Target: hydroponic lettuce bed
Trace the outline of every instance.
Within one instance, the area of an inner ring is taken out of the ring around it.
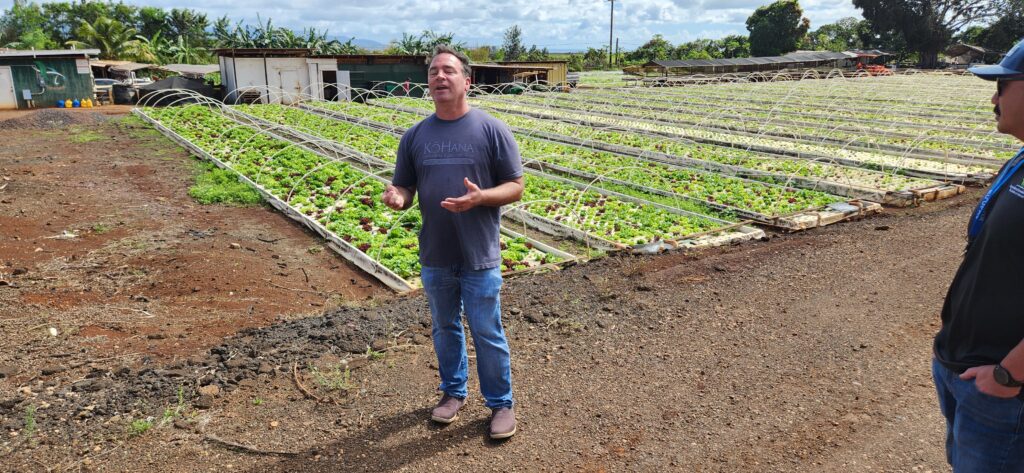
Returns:
[[[534,137],[671,164],[719,172],[726,175],[752,178],[783,185],[823,191],[837,195],[901,206],[911,205],[923,200],[931,200],[961,193],[964,187],[931,179],[916,178],[892,172],[884,172],[805,159],[781,157],[747,150],[649,134],[622,129],[618,130],[537,118],[529,115],[502,112],[483,103],[488,112],[510,125],[517,134],[527,138]],[[301,106],[317,112],[331,111],[326,115],[400,133],[420,119],[422,115],[393,109],[387,110],[350,103],[312,102]],[[430,105],[415,101],[418,106]]]
[[[801,189],[750,180],[680,165],[681,163],[641,159],[619,153],[540,138],[520,131],[515,135],[526,164],[548,173],[559,174],[590,185],[683,210],[726,218],[734,215],[790,230],[799,230],[843,220],[856,215],[878,211],[878,205],[859,201],[855,202],[814,189]],[[366,105],[341,103],[313,102],[303,106],[308,110],[329,110],[327,116],[380,129],[382,134],[400,133],[420,119],[423,115],[395,110],[388,116]],[[311,127],[309,131],[327,137],[322,130],[352,125],[336,125],[332,120],[322,120]],[[428,106],[429,102],[415,100],[416,105]],[[313,123],[310,118],[304,116],[305,123]],[[388,122],[373,122],[374,117]]]
[[[416,286],[415,278],[419,273],[417,233],[421,225],[419,213],[414,209],[401,212],[392,211],[378,201],[384,190],[384,182],[345,162],[328,159],[240,124],[204,105],[161,109],[136,110],[136,114],[148,120],[184,146],[224,168],[237,172],[246,182],[260,190],[269,203],[328,238],[334,249],[395,289],[407,290]],[[572,256],[507,230],[501,240],[504,271],[518,271],[567,260]]]
[[[321,234],[336,251],[399,291],[414,288],[419,270],[416,233],[421,225],[417,208],[397,213],[378,202],[385,184],[383,164],[393,163],[397,142],[364,127],[346,131],[347,139],[332,143],[343,152],[333,156],[316,146],[316,139],[306,134],[295,140],[294,129],[266,122],[238,120],[244,112],[287,117],[298,109],[282,107],[246,107],[239,111],[195,105],[174,108],[137,110],[137,114],[154,124],[157,128],[197,154],[239,174],[241,179],[257,188],[270,204]],[[738,222],[643,203],[633,198],[531,173],[527,177],[527,192],[523,202],[506,210],[506,215],[531,229],[576,239],[603,250],[634,249],[643,250],[721,244],[740,239],[760,238],[764,233]],[[503,266],[506,271],[526,271],[570,260],[575,257],[504,227],[502,241]]]

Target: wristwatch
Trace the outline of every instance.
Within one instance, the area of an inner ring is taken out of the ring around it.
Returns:
[[[993,371],[993,375],[996,382],[1001,385],[1007,387],[1019,387],[1024,386],[1024,382],[1019,381],[1013,378],[1009,371],[1000,364],[996,364]]]

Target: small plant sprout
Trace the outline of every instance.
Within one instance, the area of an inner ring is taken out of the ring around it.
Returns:
[[[375,361],[384,358],[386,355],[386,353],[382,351],[378,351],[374,350],[370,347],[367,347],[366,358],[371,361]]]
[[[343,370],[341,365],[334,366],[329,371],[325,372],[316,366],[310,365],[309,369],[317,385],[326,390],[331,391],[344,390],[346,391],[355,388],[351,381],[351,372],[346,365]]]
[[[27,440],[32,440],[37,430],[36,415],[36,409],[35,405],[29,405],[26,409],[24,419],[24,434]]]
[[[150,430],[153,426],[153,421],[149,419],[138,419],[131,422],[128,427],[128,434],[129,438],[140,436],[144,434]]]

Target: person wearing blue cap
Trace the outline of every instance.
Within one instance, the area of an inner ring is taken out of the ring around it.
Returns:
[[[934,339],[933,373],[941,410],[946,419],[946,455],[954,472],[1024,472],[1024,302],[1019,293],[1024,287],[1024,151],[1023,147],[999,172],[993,184],[974,210],[968,228],[966,253],[949,289],[941,314],[942,327]],[[997,65],[975,67],[968,70],[982,79],[996,81],[996,91],[992,98],[998,131],[1015,137],[1024,143],[1024,41],[1020,41]]]

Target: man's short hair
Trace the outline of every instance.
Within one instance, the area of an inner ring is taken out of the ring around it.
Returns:
[[[456,57],[461,63],[463,73],[465,77],[472,77],[469,57],[465,54],[446,44],[440,44],[435,46],[431,57],[428,64],[432,63],[437,56],[441,54],[450,54]]]

